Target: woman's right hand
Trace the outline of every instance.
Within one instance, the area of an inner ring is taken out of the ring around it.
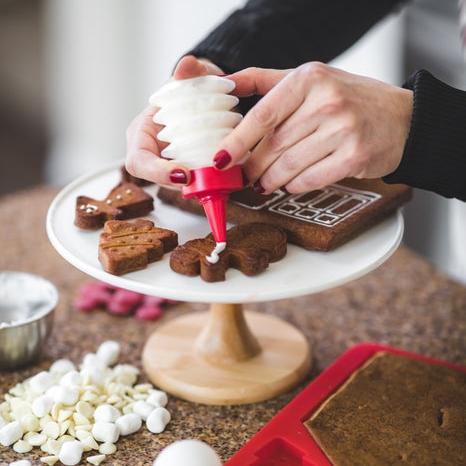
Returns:
[[[153,117],[159,108],[149,106],[136,116],[127,129],[126,169],[131,175],[151,181],[158,184],[170,184],[181,185],[189,183],[189,170],[173,161],[168,160],[161,157],[161,151],[166,147],[167,143],[158,140],[157,135],[163,127],[153,122]],[[179,62],[175,69],[173,77],[177,79],[184,79],[211,74],[219,75],[223,74],[221,69],[207,60],[199,59],[193,56],[185,56]]]

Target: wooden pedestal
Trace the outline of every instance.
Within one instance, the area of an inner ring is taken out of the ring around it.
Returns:
[[[169,393],[187,400],[206,404],[225,405],[251,403],[267,400],[288,391],[301,381],[311,367],[311,353],[309,345],[304,337],[295,327],[273,316],[254,312],[243,312],[242,305],[232,304],[212,304],[209,312],[188,314],[171,320],[156,330],[147,341],[143,353],[143,364],[146,372],[153,383]]]

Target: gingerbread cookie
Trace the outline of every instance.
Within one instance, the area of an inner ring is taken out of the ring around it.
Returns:
[[[270,263],[280,260],[285,256],[287,248],[287,240],[286,235],[281,228],[270,225],[258,223],[251,223],[236,226],[227,231],[227,245],[225,250],[219,254],[219,260],[213,263],[206,259],[212,254],[216,244],[211,234],[203,239],[195,239],[177,247],[170,256],[170,266],[175,272],[190,276],[200,275],[202,279],[208,282],[224,281],[226,270],[231,267],[239,270],[249,276],[257,275],[266,269]]]
[[[110,220],[105,223],[104,230],[100,235],[99,252],[99,259],[105,271],[115,275],[120,275],[144,268],[150,263],[161,259],[164,254],[174,249],[178,243],[178,238],[177,233],[166,229],[155,227],[153,222],[145,219],[139,219],[131,221]]]
[[[127,182],[132,183],[138,186],[143,187],[153,184],[152,182],[141,178],[136,177],[132,175],[127,171],[125,166],[124,165],[120,167],[121,178],[122,182]]]
[[[289,194],[280,190],[268,195],[257,194],[250,188],[233,193],[228,204],[227,215],[229,221],[238,224],[253,222],[269,223],[281,227],[286,233],[290,242],[307,249],[325,251],[333,250],[365,231],[391,214],[402,205],[411,199],[412,190],[404,185],[389,185],[378,179],[371,180],[345,179],[337,184],[307,193],[299,194]],[[158,196],[162,201],[179,207],[184,210],[204,215],[202,206],[194,199],[183,199],[178,191],[161,187],[158,192]]]
[[[153,210],[153,198],[137,185],[130,183],[121,183],[113,188],[104,200],[96,200],[86,196],[78,196],[76,202],[75,225],[83,229],[97,229],[102,227],[107,220],[123,220],[142,216],[146,215]]]

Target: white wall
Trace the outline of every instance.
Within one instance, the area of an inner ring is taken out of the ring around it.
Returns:
[[[145,106],[147,98],[169,75],[178,57],[198,41],[225,16],[243,2],[239,0],[131,0],[47,0],[44,19],[47,33],[46,44],[48,106],[52,133],[52,144],[47,171],[49,181],[55,184],[63,184],[99,164],[123,158],[125,150],[125,128],[134,115]],[[400,53],[401,29],[399,19],[392,17],[378,26],[334,64],[349,70],[392,82],[400,82]]]

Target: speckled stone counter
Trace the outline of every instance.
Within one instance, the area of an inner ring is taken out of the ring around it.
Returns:
[[[376,341],[460,363],[466,363],[466,288],[457,284],[438,272],[424,260],[405,248],[400,248],[392,258],[377,270],[357,281],[330,291],[310,296],[249,306],[282,317],[302,330],[314,347],[314,368],[307,381],[314,377],[348,347],[362,341]],[[55,191],[49,188],[39,188],[0,199],[0,243],[2,247],[0,258],[0,269],[19,270],[40,274],[53,281],[59,289],[61,297],[53,333],[47,345],[46,356],[39,364],[20,371],[10,373],[0,372],[0,394],[5,393],[10,386],[48,366],[54,358],[68,357],[78,362],[85,351],[93,351],[100,342],[109,338],[121,341],[123,350],[122,360],[139,366],[142,347],[147,337],[159,323],[148,323],[129,318],[114,317],[99,311],[89,314],[78,313],[72,307],[72,300],[77,287],[88,278],[59,257],[47,241],[44,224],[46,211]],[[268,402],[247,406],[219,407],[198,405],[171,398],[169,404],[173,419],[166,431],[160,435],[149,434],[145,429],[119,441],[117,452],[104,463],[114,466],[149,466],[159,450],[172,441],[185,438],[196,438],[206,441],[216,449],[225,461],[297,394],[300,387],[292,392]],[[0,447],[0,466],[4,466],[15,459],[28,458],[36,465],[41,465],[35,452],[19,456],[10,449]],[[167,311],[162,321],[182,313],[205,309],[205,304],[179,304]]]

